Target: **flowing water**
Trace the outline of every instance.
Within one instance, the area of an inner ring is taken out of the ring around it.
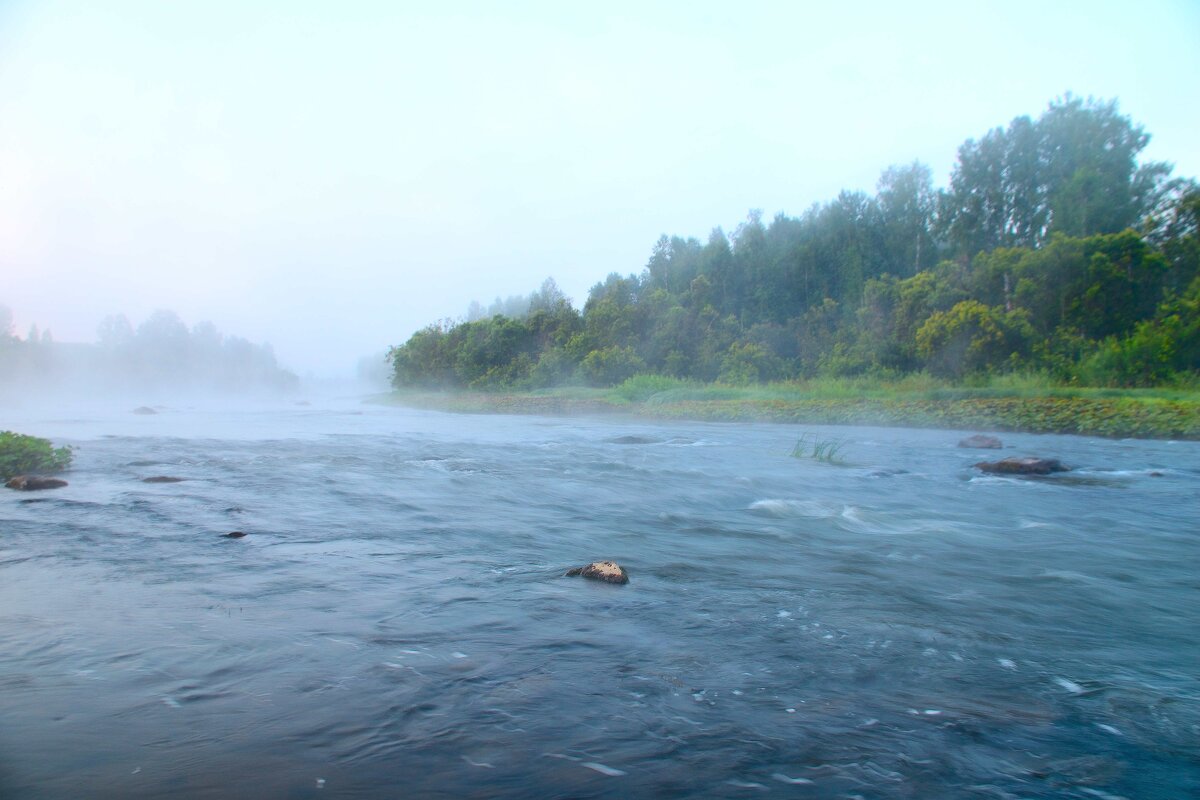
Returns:
[[[157,415],[10,413],[2,425],[77,447],[69,488],[37,493],[0,490],[0,796],[16,798],[794,797],[1183,798],[1200,793],[1200,544],[1197,534],[1200,444],[1008,434],[1003,452],[958,449],[961,432],[459,415],[335,402],[240,412],[169,407]],[[970,465],[984,458],[1026,454],[1058,457],[1075,470],[1046,479],[984,477]],[[600,558],[619,560],[632,579],[625,587],[565,577],[564,570]],[[789,456],[805,435],[842,441],[839,464]],[[143,483],[157,474],[186,479],[176,483]]]

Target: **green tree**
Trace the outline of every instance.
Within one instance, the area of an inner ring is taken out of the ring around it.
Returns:
[[[735,385],[748,385],[777,379],[783,371],[783,365],[780,359],[759,344],[751,342],[733,343],[722,359],[720,372],[718,378],[720,382]]]
[[[932,373],[957,379],[974,372],[1005,369],[1018,365],[1029,353],[1035,333],[1023,311],[1006,312],[999,307],[989,307],[973,300],[964,300],[947,311],[934,312],[916,332],[917,349]]]
[[[876,197],[882,228],[882,250],[887,260],[886,265],[881,265],[882,271],[901,277],[910,276],[936,263],[937,249],[932,230],[937,200],[929,167],[915,161],[909,165],[889,167],[878,180]]]
[[[581,370],[588,382],[595,386],[610,386],[618,384],[630,377],[645,370],[645,364],[631,347],[611,346],[589,352],[581,364]]]
[[[1039,247],[1055,232],[1081,238],[1099,233],[1114,233],[1136,225],[1159,204],[1171,167],[1161,163],[1139,164],[1138,157],[1150,139],[1140,126],[1118,112],[1116,101],[1083,100],[1069,95],[1052,103],[1035,123],[1025,116],[1014,119],[1006,129],[996,128],[977,142],[971,139],[962,146],[949,188],[940,197],[941,228],[957,254],[966,257],[999,247]]]

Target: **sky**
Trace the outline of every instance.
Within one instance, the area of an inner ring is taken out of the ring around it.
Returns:
[[[463,317],[471,301],[532,292],[551,276],[578,307],[607,273],[640,273],[660,234],[706,237],[715,226],[732,232],[751,209],[795,215],[846,190],[871,191],[887,166],[921,160],[945,186],[959,145],[1021,115],[1035,116],[1064,93],[1110,99],[1153,136],[1143,158],[1174,162],[1177,176],[1200,176],[1200,4],[1190,0],[932,3],[664,2],[547,3],[267,2],[0,1],[0,303],[12,309],[19,336],[35,323],[59,341],[92,341],[103,317],[122,312],[136,325],[157,309],[172,309],[190,324],[208,319],[224,333],[272,344],[282,364],[301,374],[335,378],[437,319]]]

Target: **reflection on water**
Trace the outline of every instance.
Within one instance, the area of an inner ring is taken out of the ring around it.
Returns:
[[[814,428],[448,415],[377,407],[319,406],[235,413],[171,410],[150,418],[114,413],[11,421],[11,426],[78,446],[69,488],[34,496],[5,491],[0,502],[0,797],[741,797],[1185,797],[1200,788],[1200,712],[1196,509],[1200,455],[1197,444],[1007,435],[1005,454],[1057,456],[1077,471],[1045,480],[983,476],[971,468],[980,453],[956,448],[959,432],[838,428],[845,465],[788,457],[798,436]],[[632,575],[625,588],[562,577],[565,569],[599,558],[617,559]],[[184,478],[179,483],[143,483],[151,475]]]

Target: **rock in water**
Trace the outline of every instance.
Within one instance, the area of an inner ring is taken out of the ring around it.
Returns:
[[[38,476],[30,476],[22,475],[11,478],[6,484],[8,488],[25,491],[29,491],[59,488],[67,486],[68,482],[61,479]]]
[[[223,535],[224,538],[242,538],[246,536],[245,532],[239,531],[233,531]]]
[[[150,483],[175,483],[184,481],[185,479],[177,477],[167,476],[151,476],[143,479],[143,482]]]
[[[584,566],[572,569],[567,572],[565,576],[578,576],[616,584],[627,584],[629,580],[628,575],[625,569],[613,561],[597,561]]]
[[[963,448],[990,449],[999,449],[1003,447],[1001,440],[992,436],[976,434],[963,439],[958,443],[958,447]]]
[[[999,474],[1039,475],[1070,471],[1059,460],[1055,459],[1028,457],[1012,457],[993,462],[979,462],[975,466],[985,472]]]
[[[145,406],[141,406],[134,409],[132,413],[140,415],[153,415],[158,413],[155,409]]]

